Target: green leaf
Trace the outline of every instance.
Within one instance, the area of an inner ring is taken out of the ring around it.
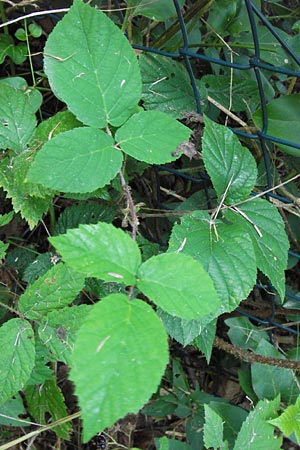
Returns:
[[[158,110],[178,119],[182,117],[181,113],[184,111],[193,111],[195,108],[195,101],[193,91],[190,82],[188,74],[184,65],[170,58],[159,55],[143,53],[139,58],[139,63],[141,71],[143,84],[142,93],[143,106],[147,110]]]
[[[209,364],[211,356],[214,341],[216,333],[216,319],[215,319],[206,324],[205,327],[199,335],[195,338],[194,345],[204,354],[208,364]]]
[[[223,442],[223,424],[222,419],[208,404],[204,404],[205,415],[204,434],[204,443],[207,448],[211,447],[221,449],[228,450],[228,444]]]
[[[113,225],[100,222],[98,224],[92,225],[81,225],[76,229],[69,230],[65,235],[49,238],[49,240],[57,249],[62,256],[64,261],[75,270],[88,276],[102,279],[106,281],[122,282],[128,285],[134,285],[136,281],[135,278],[137,270],[141,263],[141,257],[139,249],[135,241],[133,241],[129,235],[120,229],[115,228]]]
[[[30,284],[32,283],[44,275],[48,270],[52,268],[54,264],[58,261],[58,257],[49,251],[45,253],[41,254],[29,264],[27,266],[24,271],[22,278],[23,281]]]
[[[54,310],[48,314],[45,322],[39,326],[38,332],[40,338],[56,361],[61,361],[69,365],[70,365],[70,360],[74,347],[75,338],[78,331],[91,307],[90,305],[81,305],[79,306],[68,307],[58,310]]]
[[[51,356],[46,348],[37,335],[35,337],[35,362],[34,367],[29,379],[26,384],[27,386],[31,385],[42,384],[47,380],[51,379],[53,376],[53,371],[50,367],[49,362],[57,362]],[[52,365],[53,369],[56,367]]]
[[[175,317],[169,314],[162,309],[158,308],[158,315],[161,319],[168,334],[174,339],[180,343],[185,346],[191,343],[202,331],[203,326],[202,325],[203,319],[195,320],[186,320],[179,317]]]
[[[223,431],[224,441],[228,442],[230,448],[232,448],[236,437],[243,423],[247,419],[248,414],[243,408],[230,404],[222,399],[217,399],[215,396],[211,401],[207,400],[206,402],[202,400],[204,404],[209,402],[210,408],[214,410],[221,418],[224,426],[224,433]]]
[[[20,296],[18,305],[21,313],[25,314],[28,319],[40,319],[48,313],[52,311],[63,307],[69,304],[74,300],[84,285],[84,277],[74,271],[69,267],[63,263],[59,263],[54,266],[43,276],[27,287],[26,291]]]
[[[116,127],[121,125],[129,117],[141,98],[141,82],[139,68],[135,54],[128,41],[117,26],[102,12],[78,0],[75,0],[70,10],[58,24],[48,38],[45,48],[45,71],[47,75],[52,89],[56,96],[67,104],[69,109],[85,124],[97,128],[105,128],[108,123]]]
[[[67,111],[61,111],[57,113],[48,119],[40,123],[37,128],[35,134],[35,140],[38,146],[42,145],[54,137],[63,132],[71,130],[75,128],[83,126],[82,122],[78,121],[74,115],[70,111],[66,110]]]
[[[191,344],[195,340],[195,344],[206,356],[209,359],[207,355],[211,353],[211,348],[208,350],[214,339],[215,335],[215,322],[209,315],[197,320],[188,320],[173,316],[158,307],[158,315],[161,319],[168,334],[174,339],[184,346]],[[203,350],[201,344],[205,342],[205,350]]]
[[[157,305],[171,315],[189,320],[194,319],[199,319],[208,314],[219,310],[220,306],[220,301],[214,287],[213,282],[201,265],[191,257],[178,253],[165,253],[151,258],[142,264],[138,272],[138,278],[137,287],[150,299]]]
[[[132,116],[116,133],[116,139],[121,149],[127,154],[140,161],[144,161],[151,164],[162,164],[176,160],[181,155],[176,152],[177,147],[184,141],[188,141],[191,134],[191,130],[164,113],[157,111],[143,111]]]
[[[7,225],[12,219],[14,215],[14,211],[10,211],[9,213],[5,214],[1,214],[0,217],[0,227]]]
[[[157,388],[168,361],[168,345],[167,336],[160,321],[152,308],[143,301],[135,299],[130,302],[124,294],[112,294],[94,305],[91,312],[87,315],[84,323],[78,333],[72,360],[72,367],[70,375],[75,384],[80,406],[82,410],[84,442],[88,441],[91,437],[108,426],[112,426],[114,422],[129,412],[135,413],[142,407]]]
[[[174,6],[173,0],[164,0],[163,4],[159,0],[155,0],[150,3],[149,0],[135,0],[129,4],[138,6],[134,10],[134,16],[138,15],[142,15],[147,17],[152,20],[157,21],[161,21],[163,22],[168,19],[176,15],[176,10]],[[184,0],[179,0],[178,3],[181,8],[184,4]]]
[[[26,33],[24,29],[25,28],[18,28],[15,32],[14,34],[17,39],[21,41],[26,41]]]
[[[33,114],[38,110],[42,103],[43,98],[39,90],[36,88],[28,86],[27,82],[24,78],[20,77],[11,77],[5,78],[0,79],[0,85],[4,84],[16,89],[20,90],[25,96],[28,100],[29,104],[32,109]]]
[[[58,420],[67,416],[68,414],[64,399],[60,389],[56,384],[55,377],[50,380],[48,380],[40,386],[29,386],[26,390],[26,399],[29,412],[36,422],[42,424],[47,424],[50,416],[52,422]],[[53,428],[58,437],[68,440],[71,430],[71,422],[65,422]]]
[[[258,343],[262,340],[268,340],[268,333],[260,328],[252,324],[248,318],[244,317],[238,317],[225,320],[226,325],[229,327],[228,335],[232,343],[236,346],[246,349],[256,350]]]
[[[16,318],[10,320],[2,325],[0,329],[0,338],[1,346],[3,350],[0,355],[0,404],[2,404],[23,388],[29,378],[34,365],[35,359],[34,334],[31,326],[29,322]]]
[[[91,192],[105,185],[114,178],[121,167],[123,158],[121,152],[113,148],[113,139],[101,130],[85,127],[80,127],[60,134],[47,142],[37,154],[28,172],[28,177],[29,181],[40,184],[47,187],[65,192],[78,192],[80,193]]]
[[[256,363],[251,365],[252,386],[255,393],[260,399],[271,399],[280,394],[282,401],[288,403],[288,404],[296,400],[300,393],[299,384],[292,371],[294,370],[265,364]],[[283,355],[268,342],[264,340],[261,340],[256,349],[256,353],[264,356],[285,359]]]
[[[36,124],[36,119],[31,106],[26,95],[23,92],[8,85],[1,85],[0,96],[0,148],[14,150],[17,154],[25,150],[29,141],[32,139]]]
[[[55,234],[61,234],[66,233],[68,229],[75,228],[79,226],[79,224],[94,224],[100,221],[111,223],[117,213],[117,207],[111,204],[104,203],[100,203],[97,201],[89,201],[81,202],[65,209],[60,215],[56,223],[55,228]]]
[[[22,427],[31,425],[29,421],[20,418],[20,416],[26,417],[26,411],[24,406],[23,401],[19,393],[16,393],[13,398],[10,399],[0,406],[0,423],[1,425],[18,427],[22,426]]]
[[[267,134],[272,136],[299,144],[300,140],[300,95],[298,94],[283,96],[270,102],[267,106],[268,123]],[[289,146],[276,143],[277,146],[287,153],[297,157],[300,157],[300,149],[293,148]],[[253,115],[253,119],[258,127],[262,128],[262,110],[258,109]]]
[[[287,406],[283,413],[278,417],[274,419],[268,422],[279,428],[284,435],[289,436],[293,433],[295,433],[299,445],[300,443],[300,395],[297,399],[295,404]]]
[[[35,23],[31,23],[30,25],[29,23],[28,29],[30,33],[31,36],[35,38],[39,38],[42,35],[43,31],[42,27],[39,25]]]
[[[28,48],[26,44],[21,43],[14,46],[9,47],[7,50],[7,54],[12,60],[15,64],[21,64],[27,59],[28,55]]]
[[[255,160],[248,149],[241,145],[236,135],[229,129],[224,126],[218,124],[205,117],[205,127],[202,142],[202,153],[206,169],[211,178],[214,187],[220,200],[226,191],[225,204],[232,204],[243,200],[249,196],[255,184],[257,176],[257,169]]]
[[[264,449],[273,450],[280,450],[282,443],[282,437],[275,436],[274,429],[267,421],[273,418],[280,406],[280,396],[271,401],[265,400],[261,401],[256,405],[255,409],[250,412],[239,433],[233,450],[266,450]]]
[[[0,259],[3,259],[4,258],[6,254],[6,250],[8,249],[9,245],[10,244],[5,244],[4,242],[0,240]]]
[[[233,84],[232,83],[230,75],[222,75],[206,75],[201,78],[201,83],[200,85],[206,88],[208,93],[215,101],[228,108],[232,101],[232,110],[238,112],[245,111],[245,100],[248,106],[253,105],[257,106],[259,103],[257,84],[255,80],[243,75],[235,76]]]
[[[285,229],[284,223],[280,215],[275,206],[263,199],[259,198],[255,198],[238,206],[238,209],[245,215],[243,216],[232,211],[226,211],[226,218],[233,222],[241,225],[246,229],[252,240],[256,258],[257,266],[270,280],[282,299],[285,297],[285,276],[284,271],[287,266],[287,259],[289,243]],[[250,221],[245,218],[246,216]],[[256,229],[253,224],[257,227]]]
[[[8,54],[10,48],[12,48],[14,44],[13,37],[7,34],[1,33],[0,36],[0,64],[2,64]]]
[[[47,190],[41,186],[30,183],[24,183],[24,179],[26,178],[28,169],[31,163],[32,157],[33,156],[26,151],[13,158],[5,158],[0,161],[0,185],[7,193],[7,197],[12,199],[12,201],[15,213],[20,212],[22,217],[27,221],[31,229],[39,222],[48,209],[52,202],[52,196],[51,191]]]
[[[243,299],[247,297],[254,285],[256,280],[256,260],[252,243],[250,237],[241,226],[226,224],[218,220],[210,227],[210,217],[205,211],[198,211],[181,219],[181,224],[176,224],[173,228],[169,244],[170,251],[174,251],[184,244],[182,252],[190,255],[200,262],[213,280],[220,299],[222,299],[222,304],[218,313],[233,311]]]

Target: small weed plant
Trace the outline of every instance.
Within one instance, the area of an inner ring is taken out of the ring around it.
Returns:
[[[54,95],[66,105],[65,109],[37,125],[36,114],[42,101],[39,91],[28,87],[22,78],[2,79],[0,87],[0,145],[3,151],[0,163],[0,184],[11,200],[14,211],[1,215],[1,225],[7,225],[18,212],[34,229],[49,210],[53,220],[53,200],[60,194],[70,199],[103,199],[92,212],[88,209],[66,210],[55,224],[52,219],[50,242],[51,252],[39,255],[26,269],[23,278],[27,285],[14,307],[2,304],[11,314],[2,314],[0,369],[0,409],[2,416],[11,418],[10,425],[21,425],[16,418],[23,408],[19,391],[23,392],[29,413],[36,423],[46,424],[46,412],[56,424],[54,429],[58,437],[68,440],[71,428],[63,396],[55,380],[54,367],[58,360],[70,366],[69,378],[74,383],[83,422],[83,443],[129,413],[137,413],[156,392],[169,363],[169,336],[185,345],[195,343],[209,361],[216,332],[216,321],[221,314],[231,312],[248,296],[256,282],[258,271],[272,283],[282,301],[285,295],[285,276],[289,244],[282,218],[274,205],[254,192],[258,176],[257,164],[250,150],[243,146],[232,131],[205,115],[201,154],[216,196],[210,211],[196,207],[173,224],[166,251],[159,251],[156,245],[149,243],[150,253],[139,230],[139,204],[133,197],[129,182],[133,166],[141,174],[149,166],[166,164],[178,160],[189,146],[192,130],[167,111],[160,111],[142,96],[142,73],[152,60],[141,54],[140,62],[124,34],[105,14],[78,0],[73,5],[49,36],[44,49],[44,69]],[[266,378],[266,366],[259,364],[253,367],[252,382],[245,382],[249,372],[241,373],[241,384],[251,392],[255,391],[256,407],[249,413],[202,392],[198,386],[191,392],[184,374],[179,379],[174,376],[182,371],[179,363],[174,360],[168,376],[173,378],[174,394],[160,397],[143,409],[146,414],[157,416],[172,412],[189,421],[187,448],[254,449],[281,449],[282,437],[274,434],[274,425],[289,434],[300,429],[295,426],[299,407],[299,385],[291,369],[273,367],[272,379],[283,375],[289,385],[280,391],[289,407],[279,416],[281,398],[278,391],[258,393],[258,379]],[[264,355],[278,357],[267,352],[268,337],[260,335],[247,319],[244,329],[251,330],[251,347],[242,346]],[[125,198],[122,221],[116,219],[109,195],[111,189]],[[79,292],[90,291],[97,300],[93,305],[81,302]],[[164,437],[159,444],[161,449],[171,448],[171,441]],[[5,257],[9,243],[0,242],[1,258]],[[228,327],[233,332],[240,324],[229,318]]]

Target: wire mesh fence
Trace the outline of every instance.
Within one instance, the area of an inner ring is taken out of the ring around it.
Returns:
[[[159,48],[133,44],[134,48],[141,51],[183,61],[187,71],[194,96],[195,110],[198,114],[202,115],[202,100],[197,81],[198,75],[194,72],[198,60],[207,63],[211,66],[225,68],[233,73],[244,71],[250,71],[255,81],[258,94],[261,112],[261,122],[260,127],[254,130],[244,129],[231,128],[240,138],[253,140],[257,142],[262,152],[266,184],[260,188],[266,192],[266,197],[288,205],[294,201],[290,198],[270,192],[274,186],[271,170],[269,144],[284,145],[294,149],[300,149],[300,142],[284,139],[273,134],[269,126],[269,118],[267,106],[268,102],[265,93],[264,73],[266,72],[274,76],[281,76],[292,77],[296,80],[300,78],[300,57],[295,51],[252,0],[243,0],[246,8],[252,39],[252,44],[248,45],[248,54],[241,57],[238,53],[231,50],[224,53],[224,57],[215,57],[204,51],[205,47],[201,47],[194,51],[190,41],[186,20],[178,0],[173,0],[177,15],[177,20],[171,27],[177,27],[182,39],[182,45],[174,51],[166,51]],[[270,303],[270,315],[262,319],[239,308],[236,310],[241,314],[246,316],[258,324],[268,327],[280,329],[293,334],[297,334],[297,330],[292,326],[278,323],[275,318],[275,312],[276,308],[272,286],[267,285],[258,285],[259,290],[263,288]],[[280,48],[282,52],[282,60],[268,62],[266,55],[266,50],[261,42],[261,32],[258,28],[258,24],[271,34],[274,48]],[[184,177],[195,183],[201,183],[207,175],[202,173],[199,177],[191,177],[175,169],[168,167],[162,168],[175,174],[179,177]],[[300,300],[299,296],[292,293],[287,289],[286,298],[296,302]],[[290,250],[290,255],[300,260],[300,254]],[[205,10],[203,2],[195,2],[201,5],[200,11]],[[224,42],[225,48],[231,45]],[[233,85],[236,78],[232,77]],[[118,1],[115,8],[119,7]],[[210,6],[208,1],[206,7]],[[241,118],[241,123],[245,125]]]

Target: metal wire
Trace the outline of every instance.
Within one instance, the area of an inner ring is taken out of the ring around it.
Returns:
[[[286,145],[292,148],[300,149],[300,143],[290,141],[271,135],[268,131],[268,118],[267,103],[264,90],[261,70],[266,70],[275,74],[282,74],[289,76],[300,78],[300,58],[280,35],[261,11],[256,6],[252,0],[244,0],[248,15],[251,31],[254,49],[253,55],[248,56],[248,63],[240,63],[212,57],[198,51],[195,53],[190,49],[188,33],[178,0],[173,0],[182,37],[183,45],[174,52],[170,52],[155,48],[148,47],[141,45],[133,45],[134,48],[147,52],[165,56],[171,58],[180,58],[184,61],[193,91],[195,102],[195,109],[200,115],[202,111],[201,104],[201,99],[191,61],[202,60],[212,64],[216,64],[220,66],[243,71],[250,70],[254,73],[257,85],[259,97],[259,101],[262,113],[262,126],[260,130],[254,133],[232,129],[239,136],[257,141],[262,151],[266,177],[267,181],[266,190],[272,188],[272,177],[269,151],[267,147],[267,143],[272,143]],[[260,22],[272,33],[275,42],[276,40],[299,68],[299,71],[270,64],[261,59],[261,46],[255,16],[259,18]],[[275,312],[274,295],[270,295],[271,309],[270,317],[264,320],[244,312],[242,309],[238,308],[237,311],[260,324],[275,327],[294,334],[298,333],[293,328],[281,325],[275,321]],[[199,178],[189,176],[183,173],[179,170],[163,166],[157,166],[157,168],[169,171],[179,177],[184,178],[196,183],[202,183],[207,177],[204,173],[199,174]],[[293,203],[288,198],[269,193],[266,197],[272,197],[287,204]],[[289,254],[294,257],[300,259],[300,254],[290,251]],[[287,298],[299,299],[287,291]],[[269,292],[273,287],[268,287]]]

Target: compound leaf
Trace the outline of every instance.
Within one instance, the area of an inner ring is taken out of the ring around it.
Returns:
[[[20,390],[21,390],[29,378],[35,362],[35,355],[34,336],[32,328],[29,322],[16,318],[10,320],[2,325],[0,329],[0,340],[3,351],[1,352],[0,359],[0,405],[9,399]]]
[[[176,224],[173,228],[169,244],[169,249],[173,251],[179,248],[184,243],[182,252],[190,255],[200,262],[213,280],[220,299],[222,299],[222,304],[218,314],[231,311],[237,307],[241,300],[247,297],[254,285],[256,280],[256,260],[254,250],[250,236],[241,226],[226,224],[218,220],[210,225],[210,217],[206,212],[198,211],[181,219],[181,224]]]
[[[83,287],[84,283],[84,277],[79,274],[74,272],[70,267],[62,263],[58,263],[45,273],[46,274],[27,287],[26,291],[21,296],[19,300],[19,310],[30,319],[40,319],[48,313],[59,308],[62,308],[72,302]]]
[[[128,285],[135,285],[135,277],[138,268],[141,263],[141,257],[139,249],[135,241],[132,240],[128,234],[110,224],[100,222],[93,225],[81,225],[76,229],[69,230],[66,234],[55,237],[49,238],[50,242],[54,245],[62,256],[65,262],[75,270],[89,277],[95,277],[107,281],[122,282]]]
[[[121,167],[123,158],[121,152],[113,148],[113,138],[101,130],[94,129],[89,127],[82,127],[61,133],[46,143],[37,154],[28,172],[28,180],[53,189],[68,192],[80,193],[91,192],[105,185],[114,178]]]
[[[86,317],[84,323],[78,333],[72,358],[72,367],[70,375],[75,384],[80,406],[82,410],[84,442],[88,441],[95,434],[114,423],[118,419],[130,412],[135,413],[142,407],[157,388],[168,361],[168,345],[167,336],[160,321],[152,308],[143,301],[135,299],[131,302],[124,294],[112,294],[98,302]]]
[[[238,208],[244,215],[236,213],[231,210],[226,211],[226,217],[234,223],[238,223],[246,229],[252,240],[256,258],[257,266],[269,279],[278,292],[282,300],[285,295],[285,276],[284,271],[287,266],[287,260],[289,245],[288,239],[285,230],[284,224],[280,215],[276,208],[272,204],[265,200],[259,198],[240,204]]]
[[[192,258],[187,255],[179,253],[166,253],[152,257],[142,264],[138,272],[138,278],[137,287],[150,299],[158,306],[171,315],[189,320],[195,319],[199,319],[208,314],[217,311],[220,307],[220,302],[213,283],[210,277],[200,264]]]
[[[184,141],[188,141],[191,134],[191,130],[164,113],[157,111],[143,111],[134,115],[117,131],[116,138],[121,149],[127,154],[140,161],[144,161],[151,164],[162,164],[176,160],[181,155],[176,150],[179,145]]]
[[[48,38],[45,48],[45,71],[47,75],[52,89],[56,96],[67,104],[70,111],[85,124],[97,128],[105,128],[108,123],[114,126],[120,126],[132,113],[141,98],[141,82],[139,68],[135,54],[128,41],[117,26],[103,13],[79,0],[75,0],[70,10],[58,24]]]
[[[212,121],[205,116],[205,127],[202,142],[202,152],[205,166],[220,200],[226,191],[225,204],[232,204],[243,200],[249,196],[255,184],[257,176],[257,169],[255,160],[248,149],[241,145],[236,135],[229,129]]]

